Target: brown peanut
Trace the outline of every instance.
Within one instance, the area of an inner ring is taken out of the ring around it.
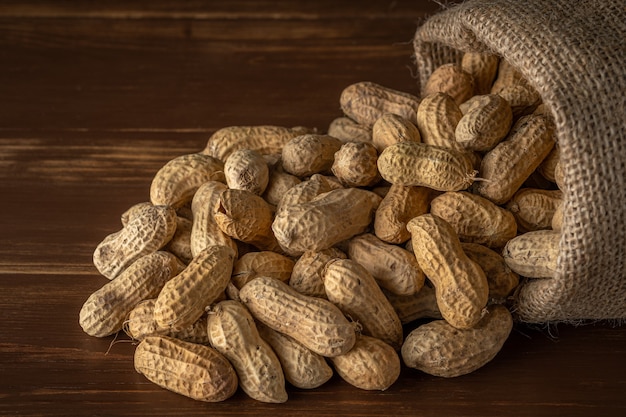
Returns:
[[[368,128],[372,128],[376,121],[385,113],[391,113],[399,115],[409,120],[415,120],[416,116],[416,110],[420,100],[419,98],[411,94],[399,91],[371,82],[359,82],[348,86],[343,90],[340,96],[340,106],[345,115]]]
[[[242,303],[232,300],[225,300],[215,305],[209,313],[207,324],[209,338],[211,345],[231,362],[239,378],[239,385],[247,395],[258,401],[272,403],[283,403],[289,398],[285,388],[285,380],[280,361],[268,343],[261,338],[252,316]]]
[[[151,336],[144,339],[136,348],[134,356],[134,366],[137,372],[143,375],[152,382],[166,389],[196,400],[211,402],[223,401],[233,396],[238,387],[238,379],[234,369],[228,360],[216,350],[210,347],[161,336]]]
[[[165,247],[165,249],[178,257],[185,264],[189,263],[193,257],[191,246],[191,235],[193,224],[191,220],[177,215],[176,222],[176,229],[174,235]]]
[[[326,357],[336,356],[345,353],[351,349],[356,339],[355,325],[349,322],[339,308],[329,301],[318,297],[312,297],[301,294],[290,286],[276,279],[267,277],[257,277],[242,287],[239,294],[241,300],[256,319],[273,329],[293,338],[314,352]]]
[[[339,117],[332,120],[328,128],[327,134],[337,138],[344,142],[372,142],[372,129],[366,126],[364,126],[347,117]]]
[[[461,64],[462,70],[471,75],[474,81],[474,95],[480,95],[489,93],[497,73],[499,62],[499,57],[496,55],[488,53],[470,52],[463,53]]]
[[[426,144],[463,151],[464,150],[457,141],[455,137],[455,131],[459,122],[464,117],[458,105],[450,95],[442,92],[438,92],[424,97],[420,103],[417,112],[417,126],[419,130],[422,142]]]
[[[476,175],[471,159],[465,154],[455,150],[416,142],[401,142],[388,147],[378,156],[378,167],[383,179],[393,184],[398,184],[408,186],[422,186],[441,191],[458,191],[466,189],[472,184]]]
[[[350,259],[336,259],[327,263],[322,274],[322,279],[328,300],[337,306],[347,315],[357,322],[362,328],[362,333],[382,340],[396,349],[400,349],[403,338],[403,332],[402,325],[395,311],[371,274],[360,264]]]
[[[226,246],[210,246],[198,254],[183,271],[166,283],[158,295],[155,305],[154,316],[157,324],[160,328],[177,330],[189,327],[200,318],[205,311],[205,308],[218,299],[225,289],[230,280],[235,254],[233,250]]]
[[[270,171],[268,184],[262,196],[270,205],[277,207],[281,200],[288,190],[302,182],[297,176],[288,173],[283,170],[282,165],[278,164]]]
[[[504,208],[500,207],[483,197],[464,191],[458,192],[446,192],[434,198],[430,205],[430,213],[443,219],[451,225],[461,241],[466,242],[480,243],[492,248],[501,248],[509,240],[517,235],[517,226],[514,215]]]
[[[511,108],[507,101],[500,96],[495,94],[488,94],[474,97],[456,126],[454,135],[457,142],[464,150],[473,151],[486,152],[494,148],[501,140],[505,138],[511,127],[512,119],[512,113]]]
[[[512,197],[550,152],[555,142],[555,128],[554,123],[550,117],[543,115],[528,115],[518,120],[512,128],[507,138],[490,151],[483,157],[480,168],[479,177],[483,180],[475,182],[475,192],[497,204],[504,204]]]
[[[219,160],[210,156],[197,153],[176,157],[168,162],[155,174],[150,187],[150,200],[155,205],[167,205],[177,208],[189,202],[197,190],[204,182],[213,180],[223,182],[225,181],[224,172],[224,164]]]
[[[333,259],[347,259],[346,254],[337,248],[333,247],[317,251],[305,251],[297,260],[294,265],[291,276],[288,284],[304,295],[327,298],[321,275],[326,263]]]
[[[291,337],[272,329],[265,325],[258,323],[257,327],[261,336],[272,348],[276,354],[281,364],[286,381],[298,388],[303,389],[311,389],[319,387],[328,381],[333,375],[333,371],[324,357],[312,351]]]
[[[497,94],[503,97],[510,104],[514,118],[532,113],[541,102],[541,98],[537,91],[532,87],[519,71],[505,60],[501,59],[499,62],[498,73],[490,91],[493,94]]]
[[[278,253],[270,251],[257,251],[247,253],[240,257],[234,264],[231,280],[238,289],[254,278],[261,275],[275,278],[285,282],[289,281],[294,265],[294,261],[287,257]]]
[[[407,222],[414,217],[427,213],[429,209],[430,194],[430,190],[425,187],[406,186],[398,184],[392,184],[385,195],[378,208],[375,215],[374,228],[375,235],[384,242],[395,244],[400,244],[405,242],[410,239],[410,234],[406,228]]]
[[[550,230],[539,230],[524,233],[509,241],[503,251],[503,256],[508,266],[519,275],[530,278],[549,278],[553,277],[556,271],[559,252],[560,231]]]
[[[330,359],[338,375],[344,380],[350,384],[360,389],[367,390],[379,390],[384,391],[393,385],[400,375],[401,367],[401,362],[398,353],[390,346],[384,342],[376,338],[363,335],[359,335],[353,348],[348,352]]]
[[[452,64],[444,64],[436,68],[431,74],[423,88],[422,93],[422,98],[437,93],[445,93],[453,98],[457,105],[462,103],[474,95],[474,80],[472,75],[467,72],[459,65],[451,63]]]
[[[451,225],[440,217],[430,214],[426,214],[412,219],[407,226],[412,236],[412,245],[418,263],[435,288],[438,306],[443,318],[454,327],[461,329],[474,327],[483,316],[483,312],[488,300],[488,283],[484,272],[479,266],[465,255],[458,237]]]
[[[418,292],[424,284],[425,277],[415,258],[414,254],[398,246],[386,243],[377,238],[374,234],[365,233],[348,240],[348,257],[361,265],[373,276],[379,286],[395,294],[408,295]]]
[[[245,149],[255,150],[264,155],[273,154],[280,154],[285,144],[294,137],[304,134],[309,133],[310,129],[303,127],[297,127],[289,128],[280,126],[266,125],[261,125],[257,126],[231,126],[220,129],[213,133],[208,140],[204,150],[200,153],[211,156],[225,162],[229,155],[236,150]]]
[[[374,124],[372,130],[372,143],[376,148],[378,152],[382,152],[386,147],[395,143],[406,141],[421,141],[421,136],[419,130],[413,121],[392,113],[384,113]]]
[[[548,190],[533,188],[521,188],[511,199],[506,206],[509,211],[513,213],[517,222],[519,230],[522,232],[537,230],[550,229],[552,224],[552,220],[557,209],[563,200],[563,193],[559,190]]]
[[[347,188],[334,190],[321,194],[308,202],[281,208],[277,213],[272,225],[272,229],[282,249],[288,254],[297,256],[308,250],[319,250],[326,249],[357,234],[364,232],[371,222],[381,198],[373,192],[357,188]]]
[[[407,366],[435,376],[450,378],[467,374],[481,368],[493,359],[501,349],[510,334],[513,324],[512,316],[504,305],[491,305],[482,320],[473,328],[460,330],[452,326],[444,320],[436,320],[420,326],[414,330],[406,337],[401,352],[402,359]]]
[[[110,281],[92,294],[84,303],[79,314],[79,323],[86,334],[97,337],[104,337],[122,330],[124,320],[137,303],[145,299],[156,297],[167,281],[176,275],[184,267],[174,255],[161,251],[157,251],[142,257],[134,262],[114,280]]]
[[[435,289],[430,285],[424,285],[418,292],[410,295],[399,295],[383,290],[386,296],[396,312],[402,324],[404,325],[420,319],[442,319],[437,303]]]
[[[557,141],[552,150],[540,165],[537,169],[541,175],[549,181],[555,183],[556,181],[555,176],[556,166],[560,159],[560,148]]]
[[[251,149],[240,149],[230,154],[227,158],[224,164],[224,172],[226,184],[232,189],[240,189],[249,191],[257,195],[262,195],[266,188],[269,182],[269,168],[267,163],[263,156],[258,151]]]
[[[100,273],[109,279],[113,279],[132,263],[141,257],[163,248],[172,238],[176,230],[177,218],[175,210],[167,206],[156,206],[151,205],[145,205],[138,209],[121,230],[109,235],[99,243],[94,252],[93,257],[94,265]]]
[[[276,210],[278,214],[283,208],[309,202],[319,195],[332,190],[333,186],[327,177],[319,174],[314,174],[307,180],[303,181],[286,191],[279,203]]]
[[[509,268],[501,254],[485,246],[475,243],[461,243],[462,247],[465,254],[482,268],[487,279],[489,290],[489,297],[492,302],[503,302],[509,296],[519,283],[519,275]]]
[[[294,138],[286,143],[282,151],[282,166],[285,171],[293,175],[300,177],[305,177],[316,174],[329,172],[334,162],[334,154],[342,147],[342,141],[334,137],[328,135],[310,134],[305,134]]]
[[[378,182],[381,178],[377,166],[377,160],[378,154],[373,144],[361,142],[349,142],[342,145],[340,149],[334,154],[334,161],[331,168],[332,172],[342,185],[348,187],[367,187],[372,186]]]
[[[563,224],[564,204],[562,201],[557,207],[554,213],[553,217],[551,221],[551,228],[556,231],[561,231]]]

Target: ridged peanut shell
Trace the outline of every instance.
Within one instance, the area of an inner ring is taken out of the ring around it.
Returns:
[[[386,296],[396,312],[402,324],[404,325],[420,319],[442,319],[437,303],[435,289],[430,285],[424,285],[417,293],[406,295],[399,295],[383,290]]]
[[[372,142],[372,128],[362,125],[347,117],[342,117],[334,118],[329,125],[327,132],[328,135],[338,138],[343,142]]]
[[[377,164],[378,153],[373,144],[361,142],[350,142],[342,145],[340,149],[334,154],[334,161],[331,168],[332,172],[342,185],[349,187],[367,187],[372,186],[380,180],[380,175],[378,171]]]
[[[383,198],[375,214],[374,227],[374,232],[377,237],[383,241],[394,244],[400,244],[405,242],[410,239],[410,234],[406,228],[407,222],[414,217],[429,212],[430,192],[429,188],[423,187],[408,186],[397,184],[392,184]]]
[[[411,94],[386,87],[372,82],[365,81],[352,84],[344,88],[340,96],[340,105],[342,110],[346,116],[362,125],[371,128],[380,117],[386,113],[391,113],[399,115],[409,120],[415,120],[417,106],[420,100],[419,98]]]
[[[330,181],[325,176],[318,174],[314,174],[307,180],[303,181],[286,191],[282,197],[277,207],[277,213],[283,209],[281,208],[308,202],[312,200],[320,194],[325,193],[334,189]]]
[[[499,142],[505,138],[511,127],[513,115],[509,103],[500,96],[495,94],[486,94],[472,99],[471,103],[466,110],[456,126],[455,133],[455,138],[458,144],[464,149],[471,151],[487,152],[495,147]]]
[[[403,331],[401,322],[392,306],[371,274],[361,265],[352,259],[336,259],[327,263],[322,274],[322,278],[328,300],[337,306],[347,315],[360,324],[362,328],[362,333],[382,340],[396,349],[400,349],[403,339]]]
[[[396,294],[408,295],[418,292],[424,284],[425,279],[424,274],[418,264],[414,254],[399,246],[383,242],[372,233],[365,233],[348,240],[348,256],[367,270],[375,279],[379,286]]]
[[[173,236],[166,246],[165,249],[175,255],[185,264],[189,263],[193,256],[191,248],[191,235],[193,224],[191,220],[177,215],[176,222],[176,230]]]
[[[262,196],[271,206],[278,206],[281,200],[288,190],[302,182],[301,179],[294,175],[285,172],[280,165],[276,165],[270,172],[268,184]]]
[[[133,263],[115,279],[110,281],[90,295],[81,308],[79,315],[79,323],[86,334],[97,337],[104,337],[122,330],[124,320],[135,305],[143,300],[157,296],[167,281],[176,275],[183,266],[175,256],[163,251],[157,251],[140,258]]]
[[[401,351],[402,359],[408,367],[417,369],[431,375],[448,378],[455,377],[471,373],[489,363],[499,352],[510,334],[513,324],[512,316],[504,305],[491,305],[486,315],[474,328],[461,330],[455,328],[444,320],[436,320],[420,326],[411,332],[406,338]]]
[[[230,398],[236,391],[238,387],[237,375],[228,360],[221,354],[211,347],[160,336],[151,336],[146,338],[137,346],[134,356],[134,366],[137,372],[143,375],[152,382],[166,389],[196,400],[210,402],[219,402]]]
[[[476,325],[481,319],[488,300],[488,282],[483,270],[464,253],[460,241],[451,225],[440,217],[430,214],[425,214],[411,220],[407,226],[412,236],[412,246],[418,263],[435,288],[438,307],[444,319],[454,327],[461,329],[470,328]]]
[[[348,320],[339,308],[329,301],[321,298],[308,296],[301,294],[287,284],[273,278],[265,277],[257,277],[242,287],[240,291],[240,298],[255,318],[271,328],[292,337],[314,352],[326,357],[336,356],[345,353],[351,349],[356,339],[355,325]]]
[[[410,120],[398,115],[391,113],[385,113],[376,121],[372,128],[372,143],[376,148],[378,152],[382,152],[386,147],[395,143],[406,141],[421,141],[421,136],[419,130],[415,124],[415,120]]]
[[[458,192],[446,192],[434,198],[430,205],[430,213],[443,219],[450,224],[461,241],[483,244],[492,248],[501,248],[509,240],[517,235],[517,224],[512,213],[481,196],[464,191]]]
[[[289,281],[294,265],[294,261],[287,257],[278,253],[270,251],[255,251],[244,254],[234,264],[231,280],[237,288],[240,288],[255,277],[260,276],[267,276],[275,278],[285,282]]]
[[[400,374],[401,368],[401,362],[398,353],[390,346],[384,342],[378,339],[364,335],[360,335],[357,340],[353,348],[345,354],[331,358],[334,367],[337,373],[343,380],[360,389],[367,390],[377,390],[384,391],[393,385],[397,380]]]
[[[559,252],[560,232],[552,230],[539,230],[524,233],[509,241],[503,250],[503,256],[507,265],[514,271],[522,276],[530,278],[552,278],[556,272]]]
[[[141,257],[163,248],[171,239],[175,232],[177,224],[177,218],[175,210],[171,207],[165,206],[155,206],[150,204],[142,206],[132,217],[121,230],[109,235],[98,244],[93,255],[93,263],[100,273],[109,279],[113,279],[132,263]]]
[[[501,302],[512,293],[519,283],[519,275],[509,268],[501,254],[485,246],[474,243],[462,243],[463,250],[468,257],[479,265],[483,270],[487,278],[489,289],[489,297],[492,301]]]
[[[444,64],[436,68],[428,79],[422,90],[422,98],[437,93],[445,93],[452,97],[457,104],[461,104],[474,95],[474,81],[473,76],[464,70],[457,64],[452,63],[448,64]]]
[[[209,313],[207,327],[211,345],[231,362],[239,378],[239,385],[246,394],[256,400],[269,403],[283,403],[287,401],[288,397],[285,387],[285,380],[280,361],[268,343],[261,338],[252,316],[245,306],[235,300],[225,300],[215,305]]]
[[[521,188],[511,199],[506,206],[509,211],[513,213],[519,227],[520,231],[524,232],[528,231],[550,229],[552,226],[552,220],[557,209],[561,204],[563,200],[563,193],[559,190],[547,190],[535,188]]]
[[[155,205],[166,205],[174,207],[179,207],[191,200],[198,187],[207,181],[215,180],[216,181],[224,182],[224,164],[219,160],[210,156],[198,153],[179,156],[166,163],[155,175],[151,183],[150,190],[150,200]]]
[[[499,60],[499,56],[489,53],[467,52],[463,54],[461,65],[461,69],[472,76],[474,81],[474,95],[488,94],[498,71]]]
[[[164,285],[156,300],[154,314],[157,324],[160,328],[177,330],[189,327],[200,318],[205,311],[206,307],[218,299],[225,289],[230,280],[235,254],[233,250],[226,246],[210,246],[200,253],[188,264],[186,268]]]
[[[304,295],[327,298],[321,275],[327,262],[333,259],[346,259],[347,255],[338,248],[333,247],[317,251],[305,251],[296,261],[289,281],[289,285]]]
[[[262,195],[266,188],[269,182],[269,168],[267,163],[262,154],[255,150],[251,149],[240,149],[230,154],[227,158],[224,164],[224,172],[226,184],[232,189],[241,189],[246,190],[258,195]]]
[[[445,93],[439,92],[424,97],[418,106],[416,119],[422,142],[426,144],[463,151],[464,150],[456,140],[455,133],[457,126],[463,115],[458,105],[451,96]]]
[[[341,147],[343,142],[336,138],[328,135],[312,134],[305,134],[294,138],[285,144],[282,151],[282,166],[285,171],[299,177],[306,177],[318,173],[325,173],[331,170],[334,160],[334,155]]]
[[[401,142],[388,147],[378,156],[378,167],[382,178],[391,183],[407,186],[422,186],[441,191],[458,191],[466,189],[472,184],[476,175],[472,162],[465,154],[455,150],[416,142]]]

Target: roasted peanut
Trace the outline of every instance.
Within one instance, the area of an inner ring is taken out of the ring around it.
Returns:
[[[489,297],[492,302],[502,302],[509,296],[519,283],[519,276],[509,268],[501,254],[485,246],[475,243],[461,243],[462,247],[465,254],[482,268],[487,278],[489,290]]]
[[[232,126],[223,128],[218,130],[211,135],[202,154],[209,155],[224,162],[231,153],[237,150],[244,149],[248,149],[255,150],[264,155],[271,154],[280,154],[285,144],[294,137],[312,132],[311,130],[300,126],[291,128],[269,125],[260,125],[258,126]]]
[[[176,213],[173,208],[166,206],[156,206],[151,205],[145,205],[138,209],[121,230],[109,235],[99,243],[94,252],[93,257],[94,265],[100,273],[109,279],[113,279],[132,263],[141,257],[163,248],[172,238],[176,229]]]
[[[160,328],[177,330],[189,327],[201,317],[207,306],[216,301],[226,288],[231,276],[235,253],[228,246],[210,246],[198,254],[194,258],[184,270],[165,284],[158,295],[155,305],[154,315],[157,324]]]
[[[280,361],[268,343],[261,338],[252,316],[242,303],[232,300],[225,300],[215,305],[209,313],[207,324],[209,338],[211,345],[231,362],[239,378],[239,385],[247,395],[258,401],[272,403],[283,403],[289,398],[285,388],[285,380]]]
[[[363,266],[373,276],[379,286],[395,294],[408,295],[418,292],[424,284],[425,277],[415,258],[414,254],[398,246],[383,242],[371,233],[365,233],[349,239],[348,248],[348,257]]]
[[[294,265],[294,261],[287,257],[278,253],[270,251],[257,251],[247,253],[242,256],[236,261],[234,265],[231,279],[235,286],[240,289],[241,287],[254,278],[261,275],[275,278],[285,282],[289,281]]]
[[[437,301],[434,288],[430,285],[424,285],[418,292],[410,295],[399,295],[383,290],[386,296],[396,312],[400,320],[403,325],[421,319],[443,319],[437,305]]]
[[[343,186],[350,187],[365,187],[372,186],[378,182],[381,178],[377,166],[377,160],[378,154],[373,144],[361,142],[349,142],[342,145],[340,149],[335,153],[331,171]]]
[[[122,330],[124,320],[137,303],[145,299],[156,297],[166,282],[179,273],[184,266],[174,255],[160,250],[139,258],[133,263],[115,279],[109,282],[93,293],[82,306],[79,315],[79,323],[84,331],[91,336],[104,337]]]
[[[396,349],[400,349],[403,338],[403,332],[402,325],[395,311],[371,274],[363,266],[351,259],[336,259],[327,263],[322,274],[322,279],[328,300],[335,304],[346,314],[362,326],[362,333],[382,340]]]
[[[200,185],[211,180],[225,182],[224,171],[224,164],[219,160],[210,156],[198,153],[178,156],[168,162],[155,174],[150,187],[150,200],[155,205],[166,205],[174,207],[179,207],[190,201]]]
[[[223,401],[231,397],[236,391],[238,387],[238,379],[234,369],[228,360],[216,350],[210,347],[161,336],[151,336],[146,338],[137,346],[134,356],[134,366],[137,372],[143,375],[152,382],[166,389],[196,400],[211,402]]]
[[[376,148],[378,152],[382,152],[386,147],[395,143],[406,141],[415,141],[420,142],[421,138],[420,133],[414,121],[410,120],[398,115],[391,113],[385,113],[374,123],[372,130],[372,143]]]
[[[240,149],[230,154],[224,164],[224,172],[226,184],[232,189],[240,189],[249,191],[257,195],[262,195],[266,188],[269,182],[269,168],[267,163],[263,156],[258,151],[251,149]]]
[[[288,254],[297,256],[308,250],[322,250],[330,247],[357,234],[364,232],[373,219],[374,213],[380,202],[381,198],[373,192],[357,188],[348,188],[334,190],[319,195],[309,202],[281,208],[276,214],[272,227],[275,236],[283,250]]]
[[[337,138],[344,142],[372,142],[372,129],[366,126],[362,125],[347,117],[339,117],[334,119],[331,122],[328,128],[327,134]]]
[[[557,164],[560,159],[560,148],[557,141],[552,150],[540,165],[537,169],[542,176],[552,183],[556,183],[555,174]]]
[[[419,130],[422,142],[426,144],[463,151],[464,150],[457,141],[455,137],[455,131],[460,120],[462,119],[463,115],[458,105],[451,96],[445,93],[439,92],[424,97],[420,103],[417,112],[417,126]]]
[[[563,225],[564,203],[562,201],[557,207],[554,213],[553,217],[551,221],[551,228],[556,231],[560,231],[561,230]]]
[[[430,190],[425,187],[406,186],[398,184],[392,184],[375,212],[374,231],[376,236],[383,241],[394,244],[400,244],[405,242],[410,239],[410,234],[406,228],[407,222],[414,217],[427,213],[429,209],[430,195]]]
[[[560,232],[552,230],[539,230],[524,233],[510,240],[505,247],[503,251],[503,256],[508,266],[519,275],[530,278],[549,278],[553,277],[557,269],[557,265],[559,250]]]
[[[302,182],[297,176],[288,173],[283,170],[282,165],[278,164],[270,171],[268,186],[267,186],[262,196],[270,205],[277,207],[281,200],[288,190]]]
[[[511,127],[512,119],[512,113],[511,108],[507,101],[500,96],[495,94],[488,94],[474,97],[456,126],[454,137],[463,149],[471,151],[487,152],[495,147],[501,140],[505,138]]]
[[[506,206],[509,211],[513,213],[517,222],[519,230],[522,232],[546,229],[550,229],[554,215],[558,207],[563,202],[563,193],[559,190],[548,190],[532,188],[521,188],[511,199]]]
[[[461,64],[461,69],[472,76],[474,83],[474,95],[480,95],[489,93],[497,73],[499,61],[499,57],[496,55],[488,53],[470,52],[463,53]]]
[[[334,162],[334,154],[342,147],[342,141],[334,137],[328,135],[310,134],[298,136],[285,143],[282,153],[282,166],[285,171],[299,177],[304,177],[316,174],[329,172]]]
[[[314,352],[326,357],[336,356],[345,353],[351,349],[356,339],[356,325],[348,321],[339,308],[329,301],[321,298],[308,296],[301,294],[288,285],[274,278],[266,277],[257,277],[252,280],[242,287],[239,294],[240,298],[255,318],[271,328],[292,337]]]
[[[466,242],[480,243],[492,248],[501,248],[509,240],[517,235],[517,226],[514,215],[504,208],[500,207],[483,197],[464,191],[458,192],[446,192],[434,198],[430,205],[430,213],[443,219],[451,225],[461,241]]]
[[[465,255],[458,237],[451,225],[440,217],[430,214],[426,214],[412,219],[407,226],[412,236],[412,245],[418,263],[435,288],[438,306],[443,318],[454,327],[461,329],[474,327],[483,316],[488,299],[488,282],[484,272],[479,266]]]
[[[191,233],[193,225],[192,221],[184,217],[177,216],[176,221],[176,229],[174,235],[165,247],[166,250],[177,256],[180,260],[186,264],[190,262],[193,257],[191,246]]]
[[[304,295],[327,298],[321,275],[327,262],[333,259],[347,259],[346,254],[337,248],[333,247],[317,251],[305,251],[297,260],[294,265],[291,276],[288,284]]]
[[[389,388],[398,379],[401,369],[401,362],[398,353],[390,346],[384,342],[376,338],[363,335],[359,335],[353,348],[348,352],[330,359],[338,374],[343,380],[356,387],[365,390],[379,390],[383,391]]]
[[[537,91],[533,88],[518,70],[502,58],[499,62],[498,73],[490,91],[493,94],[497,94],[503,97],[510,104],[514,118],[532,113],[541,102],[541,98]]]
[[[342,92],[340,98],[340,106],[345,115],[362,125],[371,128],[378,119],[385,113],[391,113],[399,115],[409,120],[415,120],[416,116],[416,110],[420,100],[419,98],[411,94],[399,91],[371,82],[360,82],[347,86]]]
[[[283,208],[308,202],[312,200],[319,195],[327,192],[333,189],[331,182],[324,176],[319,174],[315,174],[308,179],[294,186],[285,192],[280,201],[277,207],[277,213],[279,213]]]
[[[474,80],[472,75],[467,72],[459,65],[452,63],[450,64],[444,64],[436,68],[431,74],[423,88],[422,93],[422,98],[437,93],[445,93],[453,98],[457,105],[462,103],[474,95]]]
[[[391,183],[408,186],[423,186],[440,191],[458,191],[466,189],[472,184],[477,173],[474,169],[472,161],[466,154],[455,150],[417,142],[401,142],[388,147],[378,156],[378,167],[382,178]]]
[[[492,360],[502,348],[512,329],[513,323],[512,316],[504,305],[491,305],[483,318],[474,328],[461,330],[454,327],[444,320],[436,320],[418,327],[407,336],[402,347],[401,354],[404,363],[409,367],[417,369],[431,375],[448,378],[468,374],[482,367]]]

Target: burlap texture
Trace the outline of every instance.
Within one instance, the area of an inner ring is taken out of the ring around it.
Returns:
[[[431,17],[418,28],[414,39],[415,57],[422,85],[437,66],[451,62],[459,62],[464,51],[480,51],[494,53],[504,58],[520,71],[538,91],[555,118],[565,176],[564,193],[565,205],[557,274],[552,279],[530,280],[523,283],[516,294],[513,308],[518,320],[537,323],[594,319],[626,319],[626,6],[625,0],[470,0],[446,9]]]

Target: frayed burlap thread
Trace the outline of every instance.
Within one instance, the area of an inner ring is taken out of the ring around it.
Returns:
[[[581,320],[623,320],[626,315],[626,5],[623,0],[474,0],[469,0],[433,15],[417,30],[414,40],[415,58],[422,86],[437,65],[453,62],[459,63],[464,51],[491,52],[504,58],[521,72],[538,91],[555,118],[565,176],[564,193],[564,218],[560,244],[557,275],[552,279],[526,280],[516,293],[513,308],[518,320],[532,323],[563,322],[577,323]]]

